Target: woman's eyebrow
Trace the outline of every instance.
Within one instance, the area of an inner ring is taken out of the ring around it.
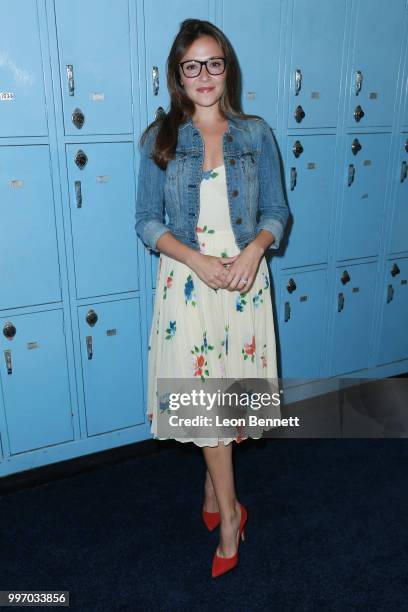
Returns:
[[[182,60],[183,62],[186,61],[207,61],[211,59],[223,58],[221,57],[223,56],[212,56],[205,59],[193,58],[185,59],[187,60]]]

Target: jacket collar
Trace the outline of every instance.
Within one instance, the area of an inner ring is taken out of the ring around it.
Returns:
[[[243,129],[240,118],[226,110],[228,125],[227,133],[231,132],[231,128],[241,130]],[[179,130],[184,130],[185,128],[192,129],[196,129],[193,123],[191,115],[189,116],[185,123],[184,123],[179,126]]]

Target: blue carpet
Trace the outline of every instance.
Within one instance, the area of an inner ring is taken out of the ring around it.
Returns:
[[[217,530],[209,534],[200,518],[205,467],[201,449],[190,444],[156,442],[159,452],[137,457],[1,496],[1,590],[70,590],[70,608],[75,611],[140,610],[150,607],[158,611],[200,610],[246,612],[258,610],[289,611],[406,610],[408,557],[407,538],[408,497],[407,476],[408,445],[401,439],[270,439],[241,443],[234,451],[238,497],[248,508],[246,539],[241,545],[238,568],[216,579],[211,578],[211,560],[218,541]]]

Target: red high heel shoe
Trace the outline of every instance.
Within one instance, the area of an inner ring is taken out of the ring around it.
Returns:
[[[206,526],[209,531],[213,531],[217,526],[220,522],[220,513],[218,512],[208,512],[203,510],[202,513],[203,520]]]
[[[245,507],[240,503],[241,512],[240,523],[238,532],[237,545],[237,550],[235,554],[231,557],[221,557],[217,554],[218,546],[213,559],[212,568],[212,577],[217,577],[232,569],[237,565],[238,561],[238,551],[241,538],[243,542],[245,538],[244,528],[247,521],[247,511]]]

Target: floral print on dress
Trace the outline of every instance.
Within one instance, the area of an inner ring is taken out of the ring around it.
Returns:
[[[209,373],[207,361],[205,356],[206,356],[209,350],[213,350],[215,346],[208,344],[206,333],[204,330],[203,337],[203,342],[199,348],[196,344],[191,351],[194,357],[193,364],[194,376],[199,376],[204,383],[206,375],[208,378]]]
[[[267,353],[266,349],[267,345],[265,343],[262,348],[263,348],[263,351],[260,357],[261,360],[262,368],[266,368],[267,366]]]
[[[214,234],[215,232],[215,230],[213,229],[209,229],[207,225],[204,225],[203,229],[197,226],[196,229],[197,233],[201,233]]]
[[[266,273],[262,271],[261,272],[264,279],[264,285],[263,289],[265,290],[269,288],[270,282],[269,284],[269,279]]]
[[[191,305],[195,307],[197,304],[197,299],[195,291],[194,282],[191,274],[190,273],[187,277],[184,288],[185,304],[191,303]]]
[[[225,362],[224,357],[225,355],[225,359],[228,355],[228,337],[229,325],[227,324],[224,329],[225,329],[225,333],[224,337],[220,342],[221,349],[218,355],[219,361],[220,359],[219,364],[221,377],[225,377],[226,375]]]
[[[236,310],[240,312],[244,311],[244,307],[247,303],[246,294],[242,293],[238,293],[236,299]]]
[[[170,326],[166,328],[166,334],[165,339],[172,339],[175,334],[176,330],[176,321],[170,321],[169,325]]]
[[[256,295],[252,297],[254,308],[258,308],[263,301],[262,297],[261,296],[263,291],[262,288],[261,288]]]
[[[173,283],[174,270],[171,270],[171,271],[167,277],[166,282],[164,286],[163,293],[163,299],[166,299],[168,289],[170,289]]]
[[[250,343],[246,343],[244,344],[244,348],[242,348],[242,353],[244,360],[246,360],[250,358],[252,363],[254,362],[255,358],[255,337],[256,336],[252,335],[252,340]]]
[[[203,179],[207,180],[217,178],[215,177],[219,176],[219,173],[211,169],[212,170],[203,171]]]
[[[263,288],[260,288],[257,294],[253,296],[252,301],[253,299],[253,302],[254,308],[258,308],[263,301],[262,295],[264,291],[268,289],[269,287],[269,280],[266,274],[262,270],[262,274],[264,279],[264,284]]]
[[[229,325],[226,325],[225,328],[225,333],[224,338],[221,340],[220,344],[222,348],[219,354],[218,357],[221,358],[222,354],[222,349],[223,347],[226,357],[228,354],[228,335]]]
[[[198,234],[205,233],[209,234],[213,234],[215,233],[215,229],[209,229],[207,225],[205,225],[202,228],[198,226],[196,228],[196,233]],[[200,243],[200,251],[205,254],[206,252],[206,243],[202,241]],[[198,235],[197,238],[199,239]]]

